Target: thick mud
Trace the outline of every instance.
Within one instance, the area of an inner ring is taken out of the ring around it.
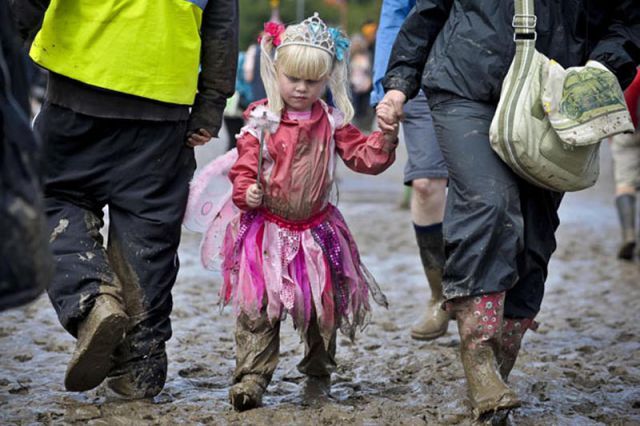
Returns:
[[[375,308],[371,322],[354,345],[340,335],[338,342],[338,372],[334,374],[330,397],[316,397],[305,385],[304,378],[295,368],[304,350],[289,321],[282,328],[281,361],[264,401],[264,407],[239,414],[232,410],[227,396],[234,364],[233,319],[230,308],[220,312],[217,304],[220,275],[203,270],[199,263],[199,235],[185,232],[180,249],[182,267],[174,290],[173,337],[168,344],[169,376],[164,391],[152,401],[123,402],[102,387],[86,393],[65,393],[63,386],[64,372],[75,342],[61,327],[46,296],[26,307],[0,314],[0,424],[87,424],[94,425],[167,424],[335,424],[376,425],[471,424],[470,409],[466,401],[464,376],[457,352],[458,338],[455,324],[451,322],[448,334],[435,342],[416,342],[409,337],[410,324],[420,315],[428,295],[407,211],[397,208],[401,192],[402,157],[392,170],[377,178],[356,176],[343,170],[339,205],[353,231],[365,261],[389,298],[390,309]],[[619,262],[614,256],[620,234],[612,202],[612,181],[607,167],[597,188],[566,197],[561,212],[562,224],[558,233],[558,249],[551,263],[538,333],[528,333],[510,380],[524,404],[510,415],[515,425],[553,425],[640,424],[640,263]],[[603,164],[609,162],[605,148]]]

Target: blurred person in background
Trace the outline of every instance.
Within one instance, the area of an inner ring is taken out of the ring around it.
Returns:
[[[224,123],[229,137],[227,151],[236,147],[236,138],[244,124],[243,113],[250,104],[254,101],[251,86],[245,79],[244,65],[246,56],[246,52],[240,52],[238,56],[238,62],[236,74],[235,89],[234,95],[228,99],[224,112]]]
[[[31,111],[29,97],[30,88],[28,75],[29,61],[13,23],[7,0],[0,0],[0,136],[2,144],[0,152],[0,310],[16,307],[32,301],[43,292],[52,275],[52,261],[49,245],[43,205],[40,171],[40,140],[32,131],[30,124]]]
[[[360,34],[356,34],[351,37],[351,44],[349,60],[349,75],[351,92],[355,111],[354,122],[362,131],[370,131],[373,124],[374,110],[369,104],[369,96],[372,86],[372,59],[369,50],[369,45],[364,37]]]
[[[640,237],[637,232],[637,192],[640,187],[640,133],[639,129],[640,101],[640,69],[632,83],[624,92],[626,103],[637,131],[633,134],[620,134],[611,138],[611,146],[614,170],[615,188],[615,203],[619,218],[622,232],[622,241],[618,250],[617,257],[624,260],[631,260],[635,255],[640,258],[639,242]]]
[[[131,399],[153,397],[163,389],[167,371],[166,341],[171,337],[172,288],[179,268],[177,252],[190,181],[195,167],[193,147],[207,142],[219,132],[226,98],[233,94],[236,68],[238,29],[238,0],[165,2],[161,9],[151,2],[28,0],[11,3],[23,39],[32,40],[30,58],[50,72],[45,100],[34,126],[43,139],[44,191],[49,234],[56,268],[48,293],[62,326],[78,340],[67,369],[64,386],[70,391],[87,391],[107,379],[108,388],[122,397]],[[100,231],[103,225],[103,207],[109,206],[109,235],[106,249]]]
[[[442,224],[446,199],[447,171],[445,162],[437,142],[429,108],[425,94],[421,92],[404,106],[404,118],[402,125],[408,156],[404,171],[404,184],[412,189],[410,197],[411,217],[421,260],[431,293],[421,317],[411,329],[411,337],[418,340],[430,340],[445,335],[451,315],[441,307],[444,300],[442,292],[442,272],[444,265],[444,245],[442,233]],[[415,5],[415,0],[384,0],[382,5],[374,61],[374,85],[370,101],[372,106],[378,105],[384,95],[382,84],[392,46],[403,21]]]
[[[252,100],[258,100],[266,98],[266,92],[260,75],[261,57],[261,48],[260,43],[252,43],[247,49],[244,62],[242,68],[244,75],[244,80],[249,84],[251,93]]]

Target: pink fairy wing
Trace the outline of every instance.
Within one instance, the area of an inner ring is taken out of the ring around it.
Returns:
[[[223,258],[223,245],[228,224],[238,215],[240,211],[235,205],[229,196],[210,223],[204,234],[201,244],[201,261],[204,267],[211,270],[221,270]]]
[[[232,185],[228,178],[228,173],[238,157],[237,149],[232,149],[225,154],[217,158],[210,163],[199,173],[193,179],[190,186],[190,193],[183,223],[185,227],[195,232],[205,232],[209,227],[212,222],[219,214],[227,202],[231,199],[232,189]]]

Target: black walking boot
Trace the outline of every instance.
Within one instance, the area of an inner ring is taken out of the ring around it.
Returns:
[[[618,258],[626,260],[632,260],[636,243],[635,221],[636,207],[636,197],[632,194],[624,194],[616,197],[616,203],[622,231],[622,242],[618,251]]]

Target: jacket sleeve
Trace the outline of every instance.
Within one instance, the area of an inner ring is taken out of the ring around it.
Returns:
[[[410,99],[416,96],[419,92],[422,73],[430,51],[435,40],[445,23],[449,15],[453,0],[418,0],[415,7],[404,22],[394,43],[385,77],[383,81],[383,86],[386,91],[393,89],[400,90]]]
[[[640,62],[640,7],[636,0],[619,1],[612,14],[609,25],[604,35],[598,42],[590,54],[590,58],[607,66],[617,77],[623,89],[630,85],[636,75],[636,68]]]
[[[370,104],[374,106],[381,101],[384,95],[384,90],[382,86],[382,82],[389,60],[391,49],[402,24],[411,9],[415,4],[415,0],[383,0],[380,15],[380,22],[377,30],[376,37],[373,72],[373,88],[370,98]]]
[[[40,29],[46,11],[50,3],[50,0],[9,0],[10,5],[17,29],[22,40],[26,42],[31,43],[37,33]]]
[[[192,110],[187,130],[188,134],[203,127],[213,135],[217,137],[221,124],[223,112],[226,103],[226,99],[232,96],[235,90],[235,81],[238,53],[238,0],[209,0],[204,10],[201,31],[201,69],[198,84],[198,90]]]
[[[259,143],[258,139],[249,133],[244,133],[237,141],[238,157],[237,161],[232,167],[228,175],[233,185],[232,199],[235,205],[242,210],[250,210],[246,203],[246,192],[249,186],[256,183],[257,175],[259,147]]]
[[[377,131],[368,136],[363,135],[353,124],[349,124],[340,128],[336,129],[334,136],[338,154],[349,168],[360,173],[375,175],[380,173],[387,169],[395,160],[395,149],[388,152],[384,150],[385,143],[381,132]]]

